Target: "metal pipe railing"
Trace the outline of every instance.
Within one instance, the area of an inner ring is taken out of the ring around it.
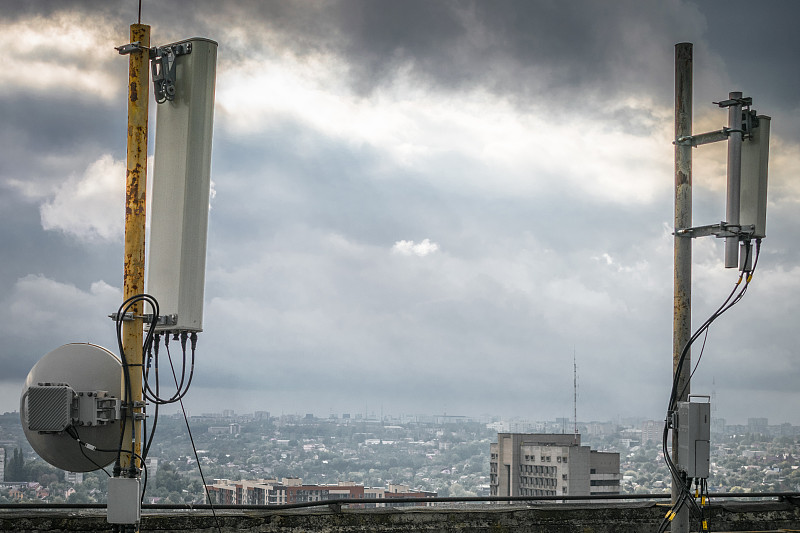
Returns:
[[[232,510],[282,510],[314,507],[374,504],[420,503],[425,504],[448,503],[519,503],[526,502],[557,503],[587,501],[596,501],[625,500],[667,500],[672,497],[669,493],[652,493],[648,494],[610,494],[577,496],[573,495],[549,496],[501,496],[447,497],[424,498],[418,497],[386,498],[347,498],[283,504],[254,505],[208,504],[142,504],[142,510]],[[73,503],[1,503],[0,509],[106,509],[106,503]],[[723,493],[709,493],[708,499],[748,499],[765,498],[781,500],[800,499],[800,492],[765,492],[737,493],[727,492]]]

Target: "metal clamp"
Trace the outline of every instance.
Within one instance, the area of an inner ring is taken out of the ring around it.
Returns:
[[[722,222],[718,224],[708,225],[691,228],[677,229],[672,234],[679,237],[688,237],[693,238],[713,235],[718,238],[737,237],[741,240],[749,240],[755,232],[755,225],[735,225]]]
[[[746,136],[750,130],[749,128],[737,129],[733,129],[726,127],[721,128],[723,129],[695,135],[678,137],[672,144],[696,147],[702,145],[726,140],[730,137],[731,133],[740,133]],[[749,113],[745,114],[749,117]]]
[[[131,43],[120,46],[115,48],[119,53],[121,55],[126,55],[132,53],[136,51],[145,50],[150,50],[146,47],[143,47],[140,41],[136,41]]]
[[[109,314],[108,317],[116,322],[119,321],[132,321],[136,319],[143,319],[148,327],[151,323],[153,318],[152,314],[135,315],[131,312],[127,312],[120,317],[118,313]],[[178,315],[176,314],[170,314],[166,315],[158,315],[156,322],[156,326],[170,326],[177,325]]]
[[[165,102],[174,100],[176,92],[175,86],[176,74],[176,68],[175,59],[177,56],[190,54],[192,47],[191,43],[185,42],[154,48],[150,50],[151,65],[154,87],[154,94],[156,102],[160,104]]]
[[[724,127],[720,130],[694,135],[690,135],[679,137],[672,143],[675,145],[698,147],[696,146],[727,140],[732,133],[741,133],[743,139],[748,139],[752,137],[752,130],[759,126],[756,112],[749,109],[753,102],[751,97],[732,99],[713,103],[723,108],[738,105],[743,106],[742,115],[742,129],[735,129]]]
[[[752,97],[745,97],[739,98],[730,99],[718,102],[711,102],[716,105],[722,108],[729,107],[737,105],[741,105],[745,107],[752,105]]]
[[[72,410],[73,412],[72,423],[77,426],[95,426],[108,424],[120,419],[120,409],[121,401],[117,398],[109,396],[107,391],[79,391],[73,399]]]
[[[720,130],[701,134],[678,137],[672,144],[679,145],[696,147],[698,146],[715,142],[727,140],[728,139],[730,130],[724,127]]]

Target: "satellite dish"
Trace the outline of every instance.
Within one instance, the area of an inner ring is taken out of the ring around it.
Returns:
[[[20,401],[20,415],[25,435],[35,452],[43,459],[55,467],[72,472],[86,472],[100,469],[116,459],[120,441],[120,405],[122,397],[122,372],[120,360],[106,348],[86,343],[74,343],[64,345],[48,353],[33,366],[26,379]],[[80,445],[74,436],[98,449],[92,450]]]

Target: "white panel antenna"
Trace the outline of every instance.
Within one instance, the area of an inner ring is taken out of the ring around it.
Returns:
[[[758,127],[752,128],[750,139],[744,142],[742,146],[741,163],[742,167],[740,189],[740,225],[755,225],[754,238],[765,238],[767,199],[768,167],[770,127],[771,117],[760,115],[756,117]]]
[[[202,331],[203,307],[210,184],[210,173],[217,42],[202,38],[193,38],[159,48],[167,51],[162,60],[153,66],[156,97],[160,104],[157,110],[147,292],[157,299],[165,322],[156,327],[160,331]],[[174,76],[167,82],[161,81],[168,73]]]

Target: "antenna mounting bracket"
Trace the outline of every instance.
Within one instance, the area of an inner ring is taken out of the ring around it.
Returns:
[[[160,104],[165,102],[174,100],[175,96],[176,65],[175,60],[176,56],[190,54],[192,49],[192,43],[188,42],[183,42],[150,49],[151,68],[154,87],[154,94],[156,102]]]

